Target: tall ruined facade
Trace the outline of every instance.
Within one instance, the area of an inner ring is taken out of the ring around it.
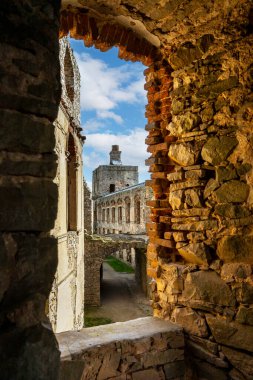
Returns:
[[[58,264],[52,289],[49,298],[49,307],[48,312],[50,321],[55,332],[79,329],[83,327],[84,316],[83,312],[84,304],[84,203],[82,153],[83,141],[85,138],[81,135],[80,118],[80,76],[76,61],[68,40],[64,38],[60,40],[60,59],[62,95],[57,117],[55,123],[55,133],[56,145],[55,149],[57,156],[57,167],[56,176],[54,181],[57,185],[58,189],[58,200],[57,215],[54,227],[51,233],[57,238],[58,254]]]
[[[154,314],[162,318],[171,319],[184,326],[187,340],[187,355],[195,370],[189,369],[189,378],[252,379],[253,326],[252,241],[252,196],[253,190],[252,143],[252,44],[253,16],[251,0],[231,1],[198,0],[166,1],[101,1],[63,0],[61,20],[59,1],[32,0],[12,1],[3,0],[0,5],[1,23],[0,44],[2,82],[0,102],[1,116],[1,212],[0,216],[1,236],[1,305],[0,314],[1,332],[0,351],[3,379],[56,379],[59,359],[55,338],[45,322],[45,303],[52,285],[57,263],[57,240],[48,233],[54,226],[57,213],[58,189],[54,180],[56,173],[55,135],[53,122],[56,118],[60,99],[60,75],[58,55],[58,33],[84,40],[86,46],[94,45],[104,51],[117,44],[121,58],[141,61],[149,67],[145,70],[148,102],[146,113],[148,121],[146,128],[151,179],[147,184],[153,188],[155,196],[151,209],[152,223],[147,226],[150,239],[147,255],[149,265],[148,274],[153,277],[153,300]]]

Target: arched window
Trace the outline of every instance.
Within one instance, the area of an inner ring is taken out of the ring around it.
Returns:
[[[140,200],[139,196],[136,196],[135,199],[134,204],[134,208],[135,222],[136,224],[140,224],[141,220],[141,213]]]
[[[122,224],[122,200],[120,199],[119,198],[117,202],[118,208],[118,223],[121,224]]]
[[[69,134],[68,143],[68,161],[67,165],[68,187],[67,191],[68,195],[68,231],[75,231],[77,228],[77,171],[78,165],[75,146],[74,138],[72,134]]]
[[[101,222],[102,214],[102,206],[100,205],[98,205],[97,212],[97,218],[98,222]]]
[[[125,198],[125,213],[126,223],[130,223],[130,216],[131,202],[129,197]]]
[[[67,95],[71,102],[75,101],[74,100],[74,76],[73,67],[69,50],[67,47],[64,59],[64,72],[65,84]]]
[[[115,207],[112,207],[112,223],[115,223]]]

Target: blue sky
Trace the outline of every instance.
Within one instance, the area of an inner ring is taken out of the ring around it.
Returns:
[[[81,122],[84,134],[87,138],[83,149],[84,176],[90,187],[92,178],[92,171],[100,165],[109,164],[109,153],[111,149],[111,145],[118,144],[122,153],[122,163],[128,165],[139,165],[139,181],[141,182],[149,177],[144,162],[148,155],[146,151],[145,140],[147,133],[144,128],[146,123],[144,115],[147,102],[146,93],[143,88],[144,84],[144,77],[143,73],[145,66],[138,62],[134,63],[121,60],[117,57],[118,52],[118,48],[113,48],[106,52],[101,52],[94,48],[85,48],[82,41],[70,39],[70,42],[78,64],[81,76]]]

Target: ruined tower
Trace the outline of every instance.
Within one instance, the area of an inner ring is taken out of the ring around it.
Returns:
[[[122,165],[121,158],[121,152],[118,145],[112,145],[112,149],[110,153],[110,165],[101,165],[93,171],[92,188],[93,200],[100,196],[120,190],[124,188],[138,184],[138,166]]]
[[[119,146],[117,145],[112,145],[112,149],[110,153],[110,165],[122,165],[121,158],[121,151],[119,150]]]

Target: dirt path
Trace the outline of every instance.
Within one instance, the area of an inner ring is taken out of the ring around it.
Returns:
[[[101,289],[101,307],[97,308],[89,308],[86,315],[93,317],[105,317],[109,318],[114,322],[131,320],[137,318],[147,316],[152,314],[151,307],[149,306],[149,302],[137,288],[134,277],[134,274],[121,273],[115,272],[107,263],[103,263],[103,277]]]

